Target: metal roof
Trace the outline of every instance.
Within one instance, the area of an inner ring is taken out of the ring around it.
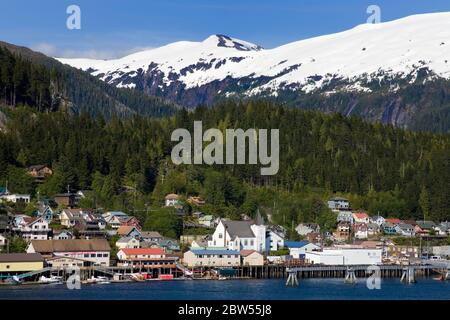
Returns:
[[[239,251],[235,250],[225,250],[203,249],[198,250],[196,249],[191,249],[190,251],[197,255],[239,255],[240,253]]]
[[[284,244],[285,247],[292,248],[301,248],[305,246],[311,242],[307,241],[285,241]]]
[[[233,238],[237,237],[244,238],[251,238],[255,237],[254,233],[250,227],[253,223],[252,221],[239,221],[225,220],[221,220],[224,225],[229,235]]]
[[[37,253],[11,253],[9,254],[0,254],[0,262],[43,262],[44,260],[41,254]]]

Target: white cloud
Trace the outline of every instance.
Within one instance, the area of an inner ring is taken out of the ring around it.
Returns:
[[[37,43],[39,44],[32,45],[31,48],[32,50],[43,53],[44,54],[49,56],[53,56],[57,52],[57,48],[53,45],[48,43]]]
[[[130,54],[141,51],[148,50],[155,47],[148,47],[142,46],[130,48],[103,49],[89,48],[82,48],[78,49],[70,48],[59,48],[49,43],[38,43],[31,46],[32,50],[40,52],[48,56],[62,58],[78,58],[101,59],[111,59],[123,57]]]

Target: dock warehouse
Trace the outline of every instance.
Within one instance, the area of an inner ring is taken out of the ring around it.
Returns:
[[[305,260],[310,263],[316,264],[331,265],[376,265],[382,263],[382,249],[358,249],[325,249],[322,251],[315,251],[305,252]]]
[[[0,273],[17,273],[34,271],[39,270],[44,268],[44,259],[41,254],[37,253],[28,254],[24,253],[13,253],[9,254],[0,254]]]

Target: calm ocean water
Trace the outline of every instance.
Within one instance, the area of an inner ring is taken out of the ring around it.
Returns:
[[[369,290],[366,286],[365,279],[359,279],[357,285],[344,284],[343,279],[303,279],[298,287],[285,287],[284,281],[279,279],[273,280],[237,280],[215,281],[154,281],[142,283],[118,283],[98,285],[82,285],[80,290],[68,290],[65,285],[30,286],[26,285],[14,287],[0,286],[0,299],[43,299],[84,300],[91,299],[171,300],[183,299],[194,300],[214,300],[218,299],[233,300],[256,300],[260,299],[305,300],[315,299],[324,300],[335,299],[344,300],[365,299],[370,300],[389,299],[402,300],[417,299],[450,300],[450,281],[445,282],[435,281],[431,279],[418,279],[418,283],[407,285],[403,284],[397,279],[382,279],[380,290]]]

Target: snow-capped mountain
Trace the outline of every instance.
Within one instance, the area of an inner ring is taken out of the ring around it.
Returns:
[[[116,60],[58,59],[62,62],[87,71],[103,80],[120,87],[135,87],[150,94],[169,97],[190,106],[210,101],[210,98],[218,94],[229,95],[238,92],[247,95],[266,93],[275,95],[279,89],[297,89],[307,92],[324,86],[337,79],[347,81],[344,90],[371,91],[365,83],[385,77],[411,77],[410,81],[415,80],[415,73],[420,69],[427,68],[433,76],[450,78],[450,13],[436,13],[412,16],[389,22],[377,24],[364,24],[343,32],[295,42],[272,49],[266,49],[248,42],[222,35],[214,35],[201,42],[180,41],[158,48],[139,52]]]

